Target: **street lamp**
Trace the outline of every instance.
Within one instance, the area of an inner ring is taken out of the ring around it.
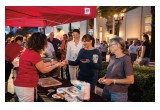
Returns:
[[[119,35],[119,31],[121,20],[123,20],[124,14],[125,13],[119,13],[121,14],[114,14],[115,28],[115,33],[118,37]]]

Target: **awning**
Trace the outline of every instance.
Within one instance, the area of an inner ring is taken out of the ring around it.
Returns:
[[[63,24],[80,21],[91,19],[96,17],[96,6],[6,6],[5,9],[5,25],[8,26],[14,26],[31,27],[48,26],[53,26]]]

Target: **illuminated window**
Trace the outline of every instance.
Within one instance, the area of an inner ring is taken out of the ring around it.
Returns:
[[[146,18],[145,16],[145,25],[146,23],[149,24],[147,23],[151,24],[152,19],[151,16],[147,16]]]
[[[145,32],[151,32],[151,26],[147,26],[146,24],[145,28]]]
[[[150,34],[151,30],[152,17],[151,16],[147,16],[146,18],[145,16],[145,25],[144,29],[145,33],[146,33]]]
[[[100,27],[99,30],[100,30],[99,34],[99,38],[101,39],[99,39],[101,43],[102,39],[102,27]]]
[[[102,42],[102,32],[99,33],[100,37],[99,41]]]

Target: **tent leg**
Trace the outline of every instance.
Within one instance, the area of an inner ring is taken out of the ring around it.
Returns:
[[[94,46],[96,47],[96,43],[97,33],[97,27],[95,26],[97,26],[96,22],[96,18],[94,18],[94,32],[95,44]]]

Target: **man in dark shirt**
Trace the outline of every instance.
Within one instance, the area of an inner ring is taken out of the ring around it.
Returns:
[[[61,60],[59,59],[61,59],[61,55],[59,49],[58,49],[61,44],[61,41],[59,39],[55,38],[54,37],[54,32],[51,32],[48,39],[49,42],[52,43],[53,47],[54,47],[57,59]]]
[[[149,38],[147,34],[144,34],[143,37],[144,42],[142,44],[142,49],[141,47],[142,50],[139,61],[138,60],[138,64],[142,66],[142,65],[147,66],[148,66],[148,65],[150,61],[150,53],[151,47],[149,43]]]

